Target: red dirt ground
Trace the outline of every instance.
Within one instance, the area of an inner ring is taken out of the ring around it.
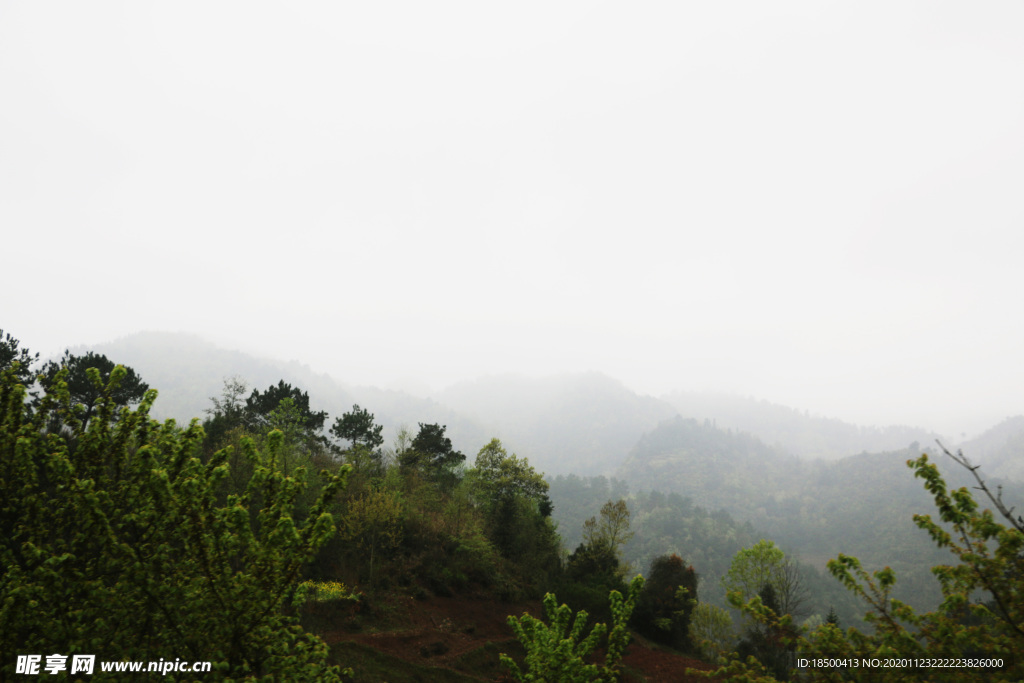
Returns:
[[[354,641],[394,657],[422,665],[454,669],[460,657],[491,642],[508,643],[510,652],[517,644],[506,621],[509,614],[520,615],[525,611],[538,616],[542,608],[538,601],[526,603],[505,603],[461,597],[444,598],[438,597],[421,600],[404,597],[387,606],[392,616],[388,621],[401,624],[394,630],[372,633],[354,632],[346,628],[328,629],[321,634],[328,644],[346,641]],[[639,672],[642,677],[629,675],[623,679],[632,683],[645,681],[685,683],[708,680],[685,673],[687,668],[710,670],[715,668],[704,662],[651,647],[638,637],[628,647],[622,663],[627,670]],[[510,680],[506,676],[491,680]]]

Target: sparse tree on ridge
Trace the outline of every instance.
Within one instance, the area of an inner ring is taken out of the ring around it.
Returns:
[[[205,410],[208,415],[222,415],[230,421],[237,424],[241,422],[246,403],[243,398],[248,390],[248,385],[244,379],[236,375],[224,378],[224,385],[220,397],[210,397],[213,407]]]
[[[302,419],[304,428],[315,434],[322,430],[328,414],[324,411],[311,411],[309,394],[281,380],[277,385],[272,385],[262,392],[255,388],[251,394],[246,400],[245,409],[251,427],[258,429],[266,425],[269,414],[277,408],[283,399],[290,398]]]
[[[20,342],[9,334],[0,329],[0,372],[9,368],[16,362],[20,365],[15,375],[21,383],[27,387],[34,383],[34,377],[31,366],[39,360],[39,353],[32,354],[27,348],[20,347]]]
[[[102,354],[97,354],[90,351],[83,355],[75,355],[66,350],[60,361],[48,361],[41,370],[43,387],[49,391],[53,386],[59,371],[63,368],[67,368],[66,381],[72,402],[81,407],[80,419],[85,423],[89,422],[96,412],[97,406],[105,388],[109,383],[116,364]],[[111,398],[118,408],[124,408],[142,401],[149,387],[132,368],[125,366],[124,378],[112,389]],[[98,373],[94,378],[89,371],[94,370]]]
[[[336,419],[330,431],[335,437],[349,442],[349,447],[341,451],[347,463],[351,464],[360,476],[371,476],[383,474],[383,454],[380,448],[384,440],[382,434],[383,426],[375,423],[373,414],[355,404],[352,409]]]
[[[383,443],[382,426],[375,424],[373,414],[355,404],[350,412],[344,413],[341,418],[336,418],[334,425],[330,428],[330,432],[338,438],[349,441],[353,448],[358,445],[374,450],[378,449]]]
[[[229,432],[240,429],[243,425],[245,420],[245,395],[248,391],[247,384],[240,376],[225,377],[223,387],[220,397],[209,397],[213,407],[205,410],[208,416],[203,423],[207,447],[213,451],[222,447]]]
[[[409,444],[409,448],[399,454],[399,466],[406,471],[420,471],[429,479],[438,483],[450,491],[457,479],[455,469],[465,461],[465,455],[454,449],[451,439],[445,435],[446,425],[419,423],[419,431]]]

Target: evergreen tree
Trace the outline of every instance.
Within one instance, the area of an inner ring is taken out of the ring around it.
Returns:
[[[331,434],[350,443],[349,447],[342,451],[346,462],[350,464],[360,478],[379,476],[383,474],[383,454],[380,449],[383,442],[382,425],[375,424],[373,414],[356,404],[351,410],[335,420],[335,424],[330,429]]]
[[[308,393],[281,380],[277,385],[272,385],[262,392],[254,389],[251,395],[247,398],[245,406],[245,413],[251,428],[258,430],[266,425],[270,414],[278,407],[282,400],[290,398],[293,402],[302,420],[302,427],[314,435],[322,431],[327,417],[327,411],[311,411],[310,406],[310,399]]]
[[[349,441],[352,448],[361,445],[371,450],[377,450],[383,443],[382,426],[375,424],[373,414],[356,404],[351,411],[344,414],[336,420],[329,432],[338,438]]]
[[[97,354],[91,351],[81,356],[73,354],[66,350],[59,362],[53,361],[46,363],[41,372],[43,386],[48,392],[54,387],[58,373],[65,368],[67,372],[65,380],[73,404],[79,407],[77,417],[85,423],[89,422],[96,412],[99,401],[109,383],[116,364],[102,354]],[[110,396],[116,408],[120,409],[142,401],[149,387],[132,368],[125,366],[122,380],[115,385]]]
[[[450,438],[445,435],[446,425],[419,423],[419,431],[412,440],[408,449],[399,455],[399,463],[404,471],[419,471],[429,479],[439,484],[446,490],[452,490],[458,477],[454,469],[465,461],[465,454],[455,450]]]
[[[34,378],[31,366],[39,360],[39,353],[32,354],[27,348],[20,347],[20,342],[9,334],[0,329],[0,371],[6,370],[13,367],[14,363],[19,363],[15,375],[20,382],[27,387],[34,383]]]

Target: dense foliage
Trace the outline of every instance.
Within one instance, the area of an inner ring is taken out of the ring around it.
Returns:
[[[228,474],[228,451],[220,451],[206,462],[200,460],[203,431],[195,421],[183,431],[172,420],[160,425],[147,416],[157,392],[147,391],[137,410],[117,409],[127,371],[117,365],[104,384],[99,369],[86,370],[96,395],[89,412],[78,408],[68,386],[69,368],[51,376],[46,394],[33,410],[14,367],[4,371],[0,385],[0,546],[0,651],[10,653],[96,654],[100,659],[173,660],[177,657],[213,661],[216,679],[333,680],[340,672],[325,665],[326,647],[285,613],[303,567],[334,530],[327,504],[343,483],[343,474],[325,475],[324,486],[300,523],[294,516],[294,502],[306,487],[304,469],[286,477],[279,467],[284,435],[272,431],[262,452],[247,438],[240,447],[253,472],[243,491],[222,501],[217,491]],[[5,678],[13,677],[13,656],[0,663]],[[66,429],[47,431],[55,417]]]

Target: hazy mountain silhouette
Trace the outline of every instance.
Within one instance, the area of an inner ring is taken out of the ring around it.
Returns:
[[[159,419],[171,418],[186,422],[193,417],[205,418],[205,410],[211,406],[210,397],[219,396],[225,378],[236,375],[245,380],[249,387],[263,390],[281,379],[309,393],[312,410],[325,410],[329,413],[328,426],[356,403],[374,413],[377,422],[385,427],[385,435],[389,443],[400,426],[406,426],[415,434],[418,422],[445,424],[456,448],[472,457],[491,437],[476,423],[429,399],[422,399],[401,392],[345,384],[295,361],[285,362],[256,357],[240,351],[225,349],[194,335],[160,332],[143,332],[87,348],[107,355],[110,359],[133,367],[149,385],[161,392],[152,414]],[[72,352],[85,351],[83,347]]]
[[[962,443],[958,446],[974,465],[980,465],[982,474],[1024,482],[1024,416],[1009,417],[980,435]]]
[[[490,376],[452,386],[437,395],[439,401],[479,420],[539,469],[549,474],[574,473],[582,475],[611,473],[619,466],[638,439],[661,421],[676,414],[671,406],[656,398],[638,395],[616,380],[595,372],[535,378],[513,375]]]
[[[701,421],[711,419],[718,427],[736,429],[748,432],[777,449],[805,458],[819,458],[831,460],[863,452],[878,452],[902,449],[914,442],[924,445],[934,444],[938,435],[921,428],[899,425],[879,427],[860,426],[837,419],[818,416],[789,407],[747,397],[709,392],[673,392],[662,397],[684,416]]]
[[[329,411],[329,424],[356,403],[374,413],[389,442],[402,425],[415,432],[418,422],[445,424],[455,445],[472,465],[476,452],[492,438],[499,437],[510,451],[529,458],[537,470],[552,474],[614,474],[621,468],[646,433],[653,440],[657,425],[678,414],[697,420],[685,428],[700,432],[706,418],[727,436],[714,448],[715,456],[746,451],[741,470],[731,476],[736,482],[758,476],[777,476],[763,470],[771,462],[788,462],[786,454],[833,459],[860,452],[901,451],[916,441],[915,450],[934,443],[934,434],[911,427],[863,427],[755,399],[709,393],[675,392],[662,399],[636,394],[617,380],[596,372],[533,378],[515,375],[490,376],[454,385],[427,399],[399,391],[347,384],[300,363],[272,360],[220,347],[195,335],[145,331],[95,346],[72,348],[72,352],[96,351],[134,368],[160,394],[153,416],[183,421],[204,416],[212,397],[220,394],[225,377],[239,375],[253,388],[264,389],[282,379],[310,393],[312,409]],[[1024,478],[1024,417],[1012,418],[961,446],[993,476]]]

